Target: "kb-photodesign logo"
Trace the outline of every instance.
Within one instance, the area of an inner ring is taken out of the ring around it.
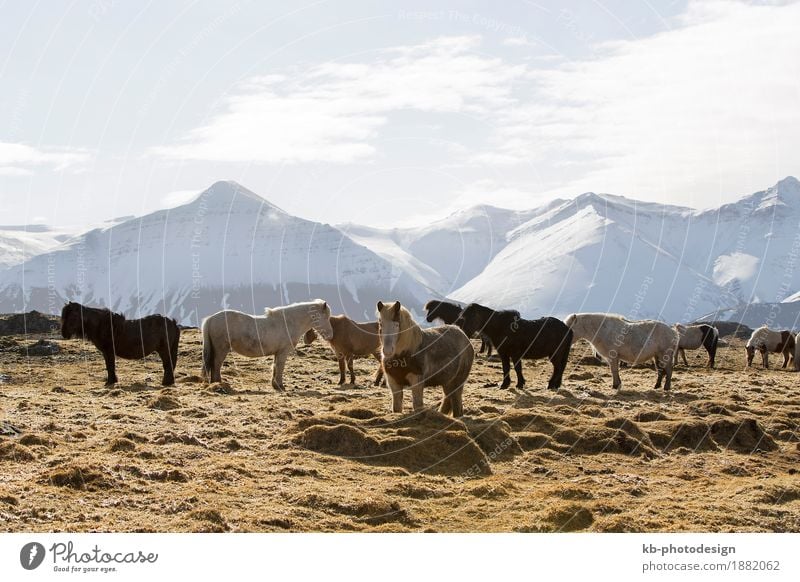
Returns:
[[[46,552],[44,546],[37,542],[30,542],[23,546],[20,552],[20,562],[23,568],[27,570],[33,570],[39,567],[42,563],[45,557]]]

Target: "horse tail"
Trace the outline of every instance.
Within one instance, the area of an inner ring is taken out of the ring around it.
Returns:
[[[170,322],[174,332],[171,337],[170,346],[170,354],[173,371],[177,368],[178,351],[181,331],[177,321],[175,319],[171,319]]]
[[[715,366],[715,360],[716,352],[718,347],[719,339],[719,332],[717,328],[713,326],[708,326],[708,337],[706,341],[708,354],[709,354],[709,367],[714,368]]]
[[[213,342],[209,328],[209,320],[207,319],[202,322],[203,348],[203,375],[210,383],[212,376],[215,357]]]

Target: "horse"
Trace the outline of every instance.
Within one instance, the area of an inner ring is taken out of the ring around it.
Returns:
[[[678,348],[675,354],[674,365],[678,364],[679,355],[683,358],[684,364],[688,367],[688,362],[685,355],[685,349],[693,350],[704,346],[708,354],[707,368],[715,368],[715,357],[719,340],[719,331],[713,326],[706,324],[702,324],[686,326],[676,323],[675,328],[679,335],[679,341]]]
[[[795,337],[787,330],[779,331],[771,330],[765,325],[754,330],[746,345],[747,363],[747,367],[751,366],[757,349],[761,354],[763,367],[768,370],[768,352],[782,353],[784,357],[782,368],[786,368],[790,361],[794,358],[795,346]],[[795,369],[797,369],[797,364],[795,360]]]
[[[392,409],[396,414],[403,411],[403,388],[410,387],[412,394],[413,408],[415,412],[423,409],[423,388],[431,386],[442,386],[445,395],[438,410],[443,414],[452,413],[453,417],[463,416],[463,390],[474,362],[475,352],[471,342],[462,330],[450,324],[423,330],[414,320],[409,311],[397,301],[392,304],[377,303],[377,312],[380,334],[383,367],[392,396]]]
[[[438,319],[445,324],[456,324],[463,309],[461,305],[454,303],[436,300],[431,300],[425,304],[424,309],[426,312],[426,321],[431,324]],[[481,346],[479,352],[481,354],[487,351],[487,358],[491,357],[493,347],[490,338],[485,334],[478,334],[481,341]],[[515,311],[514,313],[520,314]]]
[[[532,320],[527,320],[520,317],[519,312],[511,310],[497,311],[476,303],[471,303],[462,312],[458,324],[468,335],[478,332],[487,334],[501,358],[503,374],[503,379],[500,388],[507,389],[510,385],[510,368],[513,361],[517,382],[516,387],[522,389],[525,384],[522,368],[522,360],[548,358],[553,366],[553,372],[548,383],[548,389],[557,390],[561,387],[563,374],[567,364],[572,340],[572,333],[564,323],[556,318],[548,317]]]
[[[383,377],[383,369],[381,364],[379,327],[377,322],[358,323],[344,315],[330,316],[330,323],[333,333],[329,343],[337,358],[339,365],[340,376],[338,384],[342,386],[345,382],[345,363],[349,371],[351,384],[356,384],[356,378],[353,368],[354,356],[374,356],[378,362],[378,368],[373,385],[379,386]],[[306,332],[304,340],[306,345],[310,345],[318,335],[313,328]]]
[[[613,377],[613,389],[620,389],[622,384],[619,374],[620,361],[635,365],[654,359],[658,377],[654,388],[658,390],[665,378],[664,390],[668,391],[671,387],[674,355],[678,348],[679,336],[676,330],[663,322],[652,320],[630,321],[619,315],[603,313],[579,313],[568,316],[564,322],[573,330],[575,339],[586,339],[608,362]]]
[[[284,391],[283,372],[286,360],[306,331],[313,328],[328,341],[334,334],[330,324],[330,309],[327,302],[319,299],[311,302],[297,303],[282,307],[266,308],[263,316],[255,316],[232,310],[223,310],[204,319],[202,323],[203,347],[203,374],[208,382],[221,382],[221,367],[226,356],[232,351],[247,357],[275,356],[272,371],[272,387],[278,391]]]
[[[61,334],[64,339],[78,338],[92,342],[103,355],[107,371],[107,386],[118,383],[114,362],[117,356],[126,359],[143,359],[155,351],[160,356],[164,371],[162,385],[169,386],[175,384],[174,373],[177,362],[180,331],[176,320],[160,315],[151,315],[141,319],[127,320],[124,315],[112,312],[108,309],[85,306],[74,302],[69,302],[62,308],[61,319]]]

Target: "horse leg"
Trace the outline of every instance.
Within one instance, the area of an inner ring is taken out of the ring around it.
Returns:
[[[523,374],[522,364],[522,360],[520,359],[514,362],[514,367],[517,379],[516,389],[523,389],[525,385],[525,382]]]
[[[272,387],[278,391],[284,391],[285,389],[283,383],[283,373],[285,365],[289,352],[287,350],[276,353],[274,357],[272,377]]]
[[[613,384],[612,385],[614,389],[621,389],[622,383],[619,374],[619,362],[618,358],[609,358],[609,366],[611,371]]]
[[[395,413],[402,413],[403,409],[403,385],[397,383],[389,374],[387,377],[387,382],[392,394],[392,411]]]
[[[769,367],[768,357],[768,353],[766,349],[764,348],[765,349],[761,349],[762,360],[762,364],[764,369],[768,369]]]
[[[482,334],[480,337],[481,341],[481,345],[478,353],[481,354],[483,354],[486,348],[486,341],[484,336]]]
[[[563,381],[563,374],[568,364],[569,354],[571,347],[571,342],[564,341],[560,346],[558,351],[549,358],[553,366],[553,372],[548,383],[548,389],[555,390],[557,391],[561,386]]]
[[[163,348],[160,354],[159,352],[164,370],[164,373],[162,381],[162,386],[171,386],[175,384],[174,373],[174,368],[171,353],[164,353]]]
[[[486,356],[488,360],[490,358],[492,357],[493,349],[493,345],[490,338],[489,340],[488,336],[486,340],[487,346],[487,352]]]
[[[103,353],[107,371],[107,378],[106,385],[109,386],[116,384],[118,381],[115,371],[115,354],[113,350],[104,350]]]
[[[682,357],[684,364],[687,368],[689,366],[685,353],[685,349],[681,348],[679,348],[678,351]],[[677,364],[677,360],[676,358],[676,362]]]
[[[783,369],[787,368],[788,363],[790,359],[790,355],[788,351],[784,351],[783,353],[784,359],[784,361],[782,367]]]
[[[510,357],[506,354],[502,354],[501,358],[503,377],[502,383],[500,386],[501,389],[507,389],[510,385]]]
[[[345,382],[345,355],[340,352],[336,352],[339,367],[340,375],[338,383],[339,385],[343,385]]]
[[[383,378],[384,373],[380,354],[376,353],[372,355],[375,357],[379,364],[373,384],[375,386],[379,386]]]
[[[660,388],[665,374],[664,367],[665,367],[661,360],[657,356],[654,361],[655,361],[655,366],[658,374],[657,381],[654,388],[656,390]]]
[[[671,384],[673,369],[671,362],[671,357],[669,360],[665,361],[664,368],[665,379],[664,390],[665,392],[671,390]]]
[[[347,364],[350,376],[350,384],[356,384],[356,378],[353,367],[354,361],[354,357],[352,354],[347,357]]]
[[[453,417],[458,417],[463,416],[463,392],[464,384],[462,384],[449,392],[447,388],[444,388],[445,395],[439,410],[440,413],[446,415],[452,413]]]
[[[424,385],[420,376],[415,374],[409,374],[407,377],[411,386],[412,396],[413,410],[417,412],[423,409],[424,405],[423,397]]]

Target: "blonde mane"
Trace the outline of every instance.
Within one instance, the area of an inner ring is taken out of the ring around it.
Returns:
[[[399,315],[399,323],[400,329],[395,349],[395,353],[415,352],[423,340],[423,331],[413,319],[409,311],[401,305]]]

